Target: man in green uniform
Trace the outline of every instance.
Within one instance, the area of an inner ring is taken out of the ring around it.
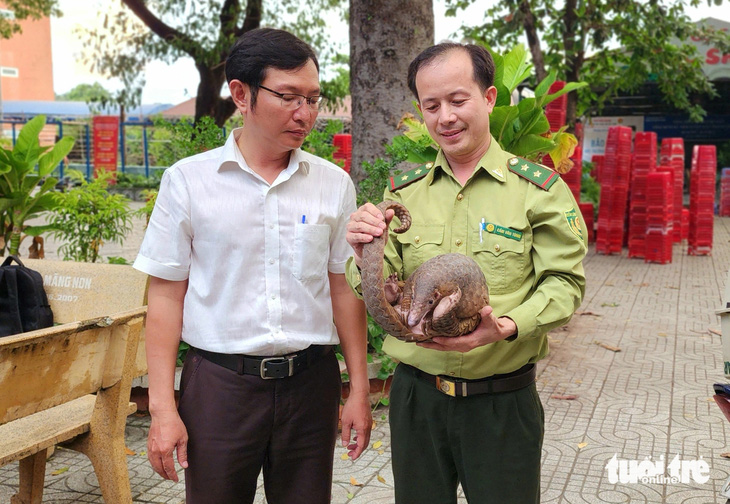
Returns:
[[[412,227],[402,235],[390,234],[385,253],[385,276],[395,272],[404,280],[428,258],[455,251],[473,257],[483,270],[490,290],[490,305],[481,309],[482,321],[471,334],[416,344],[387,338],[383,350],[399,361],[391,391],[390,415],[396,500],[398,504],[455,504],[457,486],[460,482],[470,503],[518,504],[540,502],[540,453],[544,431],[544,415],[535,384],[535,363],[548,353],[547,331],[567,323],[581,302],[586,284],[582,264],[586,248],[576,203],[568,187],[554,171],[504,152],[489,132],[489,116],[495,104],[494,64],[487,50],[477,46],[444,43],[426,49],[410,65],[408,79],[430,134],[441,148],[433,165],[416,169],[392,179],[384,198],[400,202],[412,213]],[[365,204],[351,216],[346,237],[356,253],[346,269],[350,285],[360,293],[359,265],[363,245],[386,230],[386,221],[373,204]]]

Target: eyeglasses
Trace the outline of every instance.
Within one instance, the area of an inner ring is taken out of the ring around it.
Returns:
[[[320,95],[308,96],[292,93],[280,93],[264,86],[260,85],[259,87],[275,95],[280,98],[282,107],[288,110],[295,110],[301,107],[306,100],[307,105],[313,110],[319,110],[319,108],[325,99],[325,97]]]

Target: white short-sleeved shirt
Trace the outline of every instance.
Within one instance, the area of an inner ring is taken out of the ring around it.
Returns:
[[[288,167],[270,185],[247,165],[236,143],[241,130],[232,131],[224,146],[180,161],[165,171],[153,213],[134,266],[138,270],[163,279],[189,282],[184,304],[182,339],[193,346],[215,352],[275,356],[303,349],[312,344],[338,344],[330,297],[328,273],[344,273],[346,260],[353,253],[345,239],[347,219],[356,208],[354,186],[348,174],[334,164],[300,150],[292,151]]]

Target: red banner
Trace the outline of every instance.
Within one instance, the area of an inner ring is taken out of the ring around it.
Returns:
[[[115,174],[117,166],[117,159],[119,147],[119,116],[93,116],[93,133],[94,171],[95,177],[99,170],[109,171]],[[115,183],[115,178],[110,183]]]

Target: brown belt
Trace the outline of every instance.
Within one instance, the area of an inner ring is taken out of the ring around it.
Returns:
[[[536,368],[534,364],[528,364],[512,373],[491,376],[480,380],[470,380],[431,375],[411,366],[402,364],[413,370],[418,378],[429,383],[442,393],[454,397],[463,397],[481,394],[490,394],[514,391],[526,387],[535,382],[536,376]]]
[[[242,374],[256,375],[264,379],[275,379],[293,376],[307,369],[310,365],[333,349],[332,345],[313,345],[305,349],[288,355],[271,357],[218,353],[191,347],[190,349],[205,359],[216,364]]]

